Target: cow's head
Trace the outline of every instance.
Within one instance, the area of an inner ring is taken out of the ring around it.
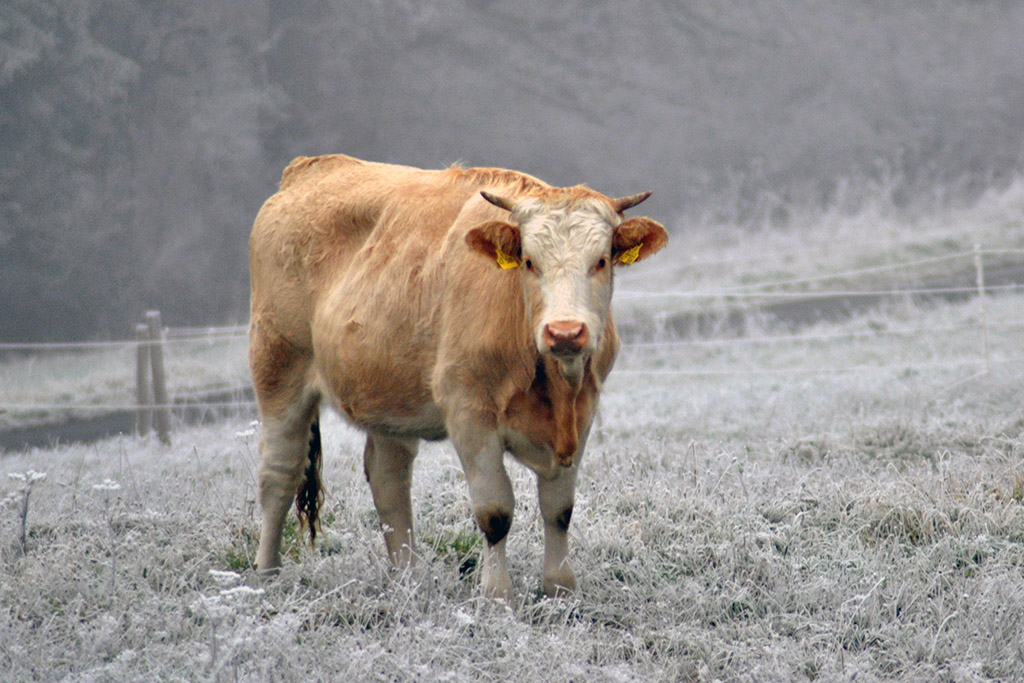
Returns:
[[[644,259],[661,249],[667,242],[667,233],[662,225],[646,217],[624,218],[623,212],[646,199],[650,191],[614,200],[599,195],[550,200],[531,198],[515,200],[482,191],[483,199],[509,212],[509,221],[491,221],[475,227],[465,236],[469,246],[491,260],[497,268],[520,270],[527,315],[538,351],[556,357],[566,378],[580,376],[585,360],[596,348],[610,308],[614,268]]]

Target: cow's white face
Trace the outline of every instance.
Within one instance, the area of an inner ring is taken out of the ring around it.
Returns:
[[[519,269],[527,315],[538,352],[556,356],[566,375],[578,375],[586,359],[595,351],[609,311],[613,286],[614,266],[630,264],[654,253],[667,243],[667,233],[661,225],[647,218],[623,219],[614,202],[642,201],[646,194],[620,200],[585,199],[553,205],[536,199],[525,199],[515,203],[484,193],[486,200],[510,211],[510,222],[489,222],[475,228],[467,235],[467,241],[472,248],[493,259],[498,266]]]
[[[565,357],[588,355],[594,351],[609,310],[612,292],[611,244],[613,231],[620,221],[607,205],[590,202],[572,209],[551,209],[534,199],[518,204],[512,216],[519,224],[521,240],[520,264],[523,269],[521,280],[535,342],[539,351]]]

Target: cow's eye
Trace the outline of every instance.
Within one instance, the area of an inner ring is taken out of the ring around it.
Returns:
[[[597,265],[597,269],[600,270],[606,267],[606,260],[603,256],[598,262]]]
[[[532,271],[533,271],[533,264],[531,259],[526,259],[524,263],[525,266],[527,270]]]

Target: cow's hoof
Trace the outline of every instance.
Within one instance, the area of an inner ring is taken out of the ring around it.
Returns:
[[[575,593],[577,589],[577,584],[575,576],[571,568],[567,567],[557,572],[544,576],[542,586],[545,595],[550,598],[562,598],[567,597]]]
[[[259,563],[253,564],[253,569],[259,578],[268,580],[276,578],[281,573],[281,565],[274,565],[264,568],[261,567]]]
[[[500,599],[510,603],[514,596],[514,589],[510,578],[506,571],[505,573],[494,572],[489,575],[486,571],[481,581],[481,588],[484,595],[489,598],[494,599]]]
[[[511,604],[514,594],[511,584],[507,586],[493,587],[485,587],[483,590],[485,597],[494,600],[500,600],[505,602]]]

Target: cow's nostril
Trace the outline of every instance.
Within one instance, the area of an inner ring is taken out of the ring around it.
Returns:
[[[582,334],[584,327],[583,323],[575,322],[568,322],[558,321],[560,322],[549,323],[548,328],[552,336],[556,338],[567,339],[574,339],[578,337]]]
[[[588,340],[588,331],[586,325],[579,321],[556,321],[544,325],[544,340],[549,350],[556,352],[579,352],[586,344]]]

